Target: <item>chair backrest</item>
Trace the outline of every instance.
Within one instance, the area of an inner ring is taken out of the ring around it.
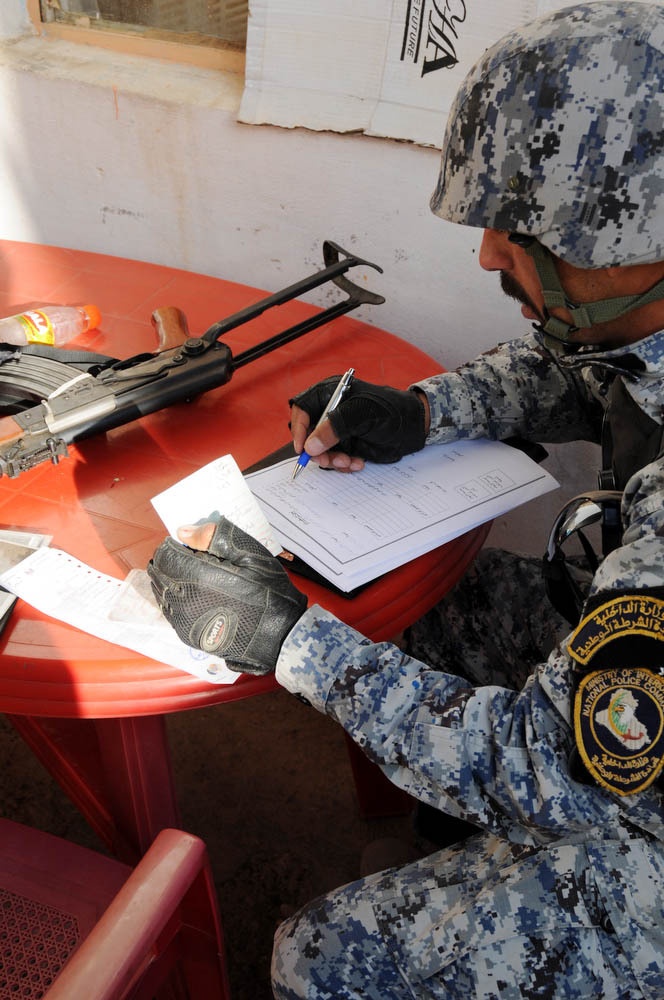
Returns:
[[[20,996],[26,1000],[149,1000],[157,996],[212,1000],[230,1000],[218,905],[205,845],[199,838],[178,830],[163,830],[135,868],[63,840],[7,820],[0,822],[0,997]]]

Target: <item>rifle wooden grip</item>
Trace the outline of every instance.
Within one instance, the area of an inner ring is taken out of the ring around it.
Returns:
[[[180,346],[190,336],[186,317],[183,311],[176,306],[156,308],[151,317],[152,324],[158,336],[160,351]]]
[[[14,441],[18,441],[25,433],[24,429],[10,416],[0,418],[0,444],[4,445]]]

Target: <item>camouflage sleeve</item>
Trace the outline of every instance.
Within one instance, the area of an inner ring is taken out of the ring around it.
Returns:
[[[605,795],[572,782],[567,766],[574,736],[560,711],[569,704],[568,658],[559,653],[560,661],[552,664],[554,697],[536,675],[518,692],[496,686],[474,687],[456,675],[433,671],[389,643],[375,644],[318,607],[310,608],[286,639],[277,666],[277,680],[284,687],[339,722],[394,783],[419,799],[517,842],[543,843],[611,821]]]
[[[597,403],[590,397],[581,376],[561,368],[550,353],[538,344],[533,335],[502,344],[452,372],[433,377],[416,384],[427,395],[431,416],[431,428],[426,443],[441,443],[462,438],[486,437],[500,440],[513,436],[549,443],[577,440],[598,441],[602,414]]]

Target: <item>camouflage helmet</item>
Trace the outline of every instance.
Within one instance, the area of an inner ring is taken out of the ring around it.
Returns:
[[[596,268],[664,260],[664,224],[662,198],[664,191],[664,4],[603,0],[562,9],[509,34],[487,50],[462,83],[448,118],[438,185],[431,200],[432,211],[443,219],[476,227],[505,230],[532,237],[558,257],[579,268]]]

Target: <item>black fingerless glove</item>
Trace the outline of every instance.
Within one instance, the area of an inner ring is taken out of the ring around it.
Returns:
[[[305,611],[308,599],[291,582],[285,570],[266,548],[227,519],[222,516],[207,553],[191,549],[168,537],[156,550],[147,568],[153,590],[162,612],[183,642],[192,647],[223,657],[231,669],[257,674],[265,674],[274,670],[283,640]]]
[[[378,463],[395,462],[404,456],[422,449],[426,440],[424,404],[413,390],[399,390],[386,386],[378,386],[355,379],[341,402],[328,417],[340,442],[333,449]],[[339,381],[339,376],[334,376],[312,386],[289,401],[307,412],[311,419],[313,427],[320,417]]]

